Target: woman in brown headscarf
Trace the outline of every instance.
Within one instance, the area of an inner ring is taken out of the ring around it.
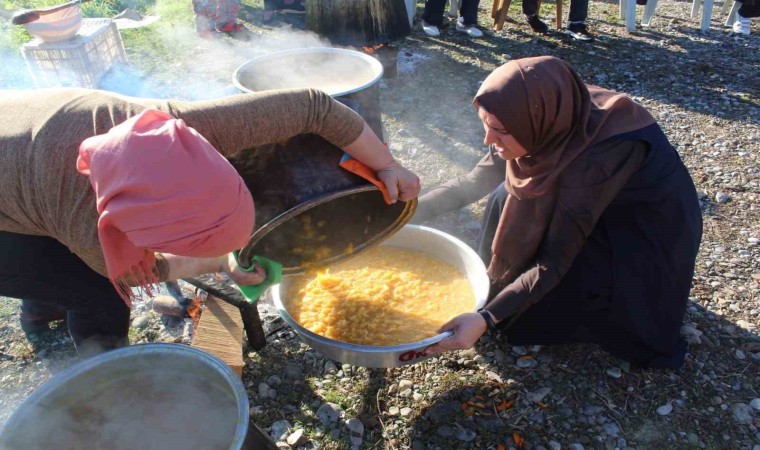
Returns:
[[[421,198],[417,222],[446,210],[454,210],[494,189],[487,207],[478,251],[489,265],[493,296],[483,311],[458,316],[441,328],[455,330],[455,335],[428,349],[428,353],[471,347],[488,328],[497,328],[514,344],[597,343],[615,355],[645,367],[678,367],[683,363],[686,347],[679,335],[702,231],[701,215],[695,187],[682,161],[650,114],[625,95],[584,84],[568,64],[551,56],[515,60],[495,70],[484,82],[473,100],[485,129],[489,153],[469,175],[436,188]]]

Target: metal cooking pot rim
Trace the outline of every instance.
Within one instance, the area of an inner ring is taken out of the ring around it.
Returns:
[[[193,356],[214,367],[229,385],[237,404],[238,424],[245,424],[245,427],[236,426],[235,435],[231,437],[230,448],[241,448],[246,437],[249,418],[249,404],[246,390],[237,374],[219,358],[209,353],[186,345],[166,343],[147,343],[143,344],[134,344],[123,348],[112,350],[77,363],[59,372],[32,392],[9,418],[0,430],[0,435],[4,434],[5,428],[21,418],[16,414],[21,412],[21,406],[26,405],[37,404],[47,396],[59,389],[62,384],[90,371],[102,363],[117,359],[123,355],[134,356],[149,354],[180,353]],[[59,381],[55,383],[49,382],[54,379]]]
[[[239,260],[244,266],[248,266],[254,255],[253,251],[255,244],[282,224],[293,217],[330,201],[358,193],[373,191],[379,191],[379,187],[369,184],[363,186],[359,186],[327,194],[302,203],[278,215],[254,231],[245,247],[239,251]],[[387,229],[387,233],[374,236],[355,248],[351,255],[336,255],[319,262],[324,265],[333,264],[344,260],[351,256],[355,256],[374,245],[388,238],[405,224],[413,214],[417,205],[417,198],[406,202],[405,209]],[[297,275],[303,273],[307,270],[303,265],[295,269],[283,268],[283,275]]]
[[[344,91],[334,93],[332,92],[326,92],[329,96],[336,97],[343,96],[364,90],[377,82],[382,78],[384,71],[382,64],[375,58],[359,51],[347,49],[326,47],[307,47],[301,48],[277,51],[258,56],[240,65],[234,72],[232,78],[233,85],[243,92],[253,93],[263,91],[254,91],[244,86],[238,81],[240,73],[248,66],[258,64],[274,57],[283,56],[293,54],[335,53],[355,56],[368,62],[376,71],[376,76],[370,81],[358,87]]]

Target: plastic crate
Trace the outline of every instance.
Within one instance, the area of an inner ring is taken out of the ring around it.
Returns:
[[[80,31],[71,39],[63,42],[47,43],[40,40],[35,40],[22,46],[22,54],[37,87],[48,87],[65,86],[95,88],[101,78],[114,63],[126,63],[126,55],[117,26],[110,18],[101,19],[83,19]]]

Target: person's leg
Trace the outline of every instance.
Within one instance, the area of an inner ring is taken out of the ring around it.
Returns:
[[[216,6],[214,0],[193,0],[192,3],[195,16],[194,16],[196,31],[201,37],[206,37],[215,29],[216,23],[215,24]]]
[[[128,344],[127,336],[129,325],[129,309],[108,280],[91,269],[65,246],[52,238],[0,232],[0,295],[22,299],[38,313],[48,304],[50,312],[66,309],[69,331],[80,355],[87,356]]]
[[[569,15],[568,19],[569,23],[585,23],[588,15],[588,0],[571,0],[570,3]]]
[[[236,22],[239,11],[239,0],[217,0],[217,30],[226,33],[232,33],[242,31],[243,27],[242,25]]]
[[[526,18],[528,23],[533,31],[535,32],[544,34],[548,32],[548,26],[544,22],[540,20],[539,15],[538,4],[538,0],[525,0],[522,4],[522,11]]]
[[[589,41],[593,40],[593,36],[588,31],[586,23],[588,12],[588,0],[571,0],[568,21],[568,25],[566,29],[567,34],[573,38],[580,41]]]
[[[20,312],[20,323],[22,329],[28,337],[48,331],[50,322],[58,320],[62,320],[66,318],[66,310],[54,305],[50,305],[22,298]]]
[[[745,0],[741,2],[741,6],[737,12],[736,20],[733,25],[733,31],[736,33],[740,33],[745,35],[749,35],[751,31],[751,24],[752,18],[760,16],[760,1],[756,0]]]
[[[466,26],[477,26],[477,18],[479,3],[480,0],[462,0],[460,11],[460,16],[462,19],[462,23]]]
[[[746,18],[753,18],[760,17],[760,1],[756,0],[746,0],[741,2],[741,6],[738,11],[739,16]]]
[[[422,15],[422,19],[425,23],[439,27],[443,25],[443,16],[446,4],[446,0],[425,0],[425,7]]]

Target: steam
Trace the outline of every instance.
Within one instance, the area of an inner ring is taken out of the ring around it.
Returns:
[[[237,426],[237,404],[231,390],[222,377],[200,360],[182,355],[176,356],[165,352],[161,354],[135,354],[120,360],[103,361],[98,365],[46,392],[45,396],[27,404],[14,415],[13,429],[6,429],[0,439],[0,448],[17,450],[67,449],[76,450],[88,448],[115,450],[139,449],[148,450],[191,448],[207,449],[228,448]]]
[[[153,48],[165,49],[166,55],[127,54],[128,64],[115,64],[100,80],[97,88],[136,97],[159,98],[173,98],[185,100],[198,100],[222,97],[240,92],[232,83],[232,76],[236,68],[253,58],[273,52],[290,49],[313,47],[331,47],[330,42],[309,31],[298,30],[285,26],[257,34],[249,31],[247,40],[228,39],[222,36],[199,40],[192,23],[174,24],[160,20],[150,26],[157,28],[157,32],[152,34],[158,41],[153,43]],[[22,55],[11,52],[0,53],[0,88],[31,89],[36,87]],[[10,42],[11,25],[0,25],[0,42]],[[174,62],[176,57],[172,52],[185,58],[180,62]],[[155,67],[141,70],[136,68],[138,62],[141,67]],[[171,64],[177,65],[176,70],[172,71]],[[134,30],[123,30],[124,35]]]

